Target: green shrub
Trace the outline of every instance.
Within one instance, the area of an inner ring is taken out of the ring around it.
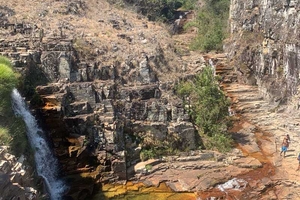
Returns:
[[[145,164],[145,169],[149,171],[151,171],[153,167],[152,165],[148,164],[146,166]]]
[[[174,18],[174,11],[179,8],[186,3],[186,6],[192,7],[191,2],[193,2],[196,0],[187,0],[189,1],[183,0],[121,0],[124,2],[128,5],[135,7],[136,11],[141,14],[147,17],[149,20],[154,21],[167,21]],[[121,3],[120,0],[109,0],[110,3],[115,5],[119,5]]]
[[[3,113],[4,115],[8,108],[9,110],[10,108],[11,103],[10,100],[10,94],[13,88],[17,85],[18,81],[17,76],[14,72],[10,66],[10,64],[6,65],[5,63],[8,61],[2,57],[0,57],[0,101],[0,114]]]
[[[182,3],[182,8],[186,10],[191,10],[195,9],[195,5],[197,2],[197,0],[183,0],[181,1]]]
[[[11,68],[12,68],[12,65],[9,59],[3,56],[0,56],[0,64],[3,64]]]
[[[205,0],[205,5],[201,8],[197,10],[196,19],[192,22],[187,23],[184,27],[186,30],[190,27],[195,27],[198,29],[198,33],[194,40],[191,44],[191,48],[195,50],[195,49],[199,49],[203,51],[222,50],[222,45],[223,41],[226,37],[227,33],[227,22],[229,13],[229,9],[230,1],[228,0]]]
[[[0,125],[0,145],[6,145],[10,143],[12,139],[12,138],[9,134],[9,130],[5,127],[1,127]]]
[[[26,128],[25,124],[21,118],[14,115],[12,108],[11,101],[11,94],[12,90],[16,87],[18,83],[18,79],[19,75],[13,71],[12,66],[10,62],[7,58],[0,56],[0,115],[0,145],[9,145],[13,153],[17,156],[21,155],[25,152],[30,153],[24,149],[28,149],[28,143],[26,137]]]
[[[145,161],[149,159],[155,158],[156,156],[155,152],[151,149],[147,150],[148,149],[143,149],[140,153],[140,159],[143,161]]]
[[[208,141],[206,142],[206,146],[208,149],[217,150],[221,152],[228,152],[231,148],[233,144],[233,140],[230,135],[225,134],[221,133],[217,134],[215,134],[211,137],[208,137]]]
[[[209,148],[215,147],[222,151],[231,147],[230,137],[227,133],[227,130],[231,124],[228,111],[228,107],[230,106],[230,102],[225,95],[220,89],[216,78],[213,74],[211,67],[205,67],[202,72],[193,79],[179,84],[176,90],[179,96],[183,97],[187,108],[191,116],[193,121],[199,128],[200,132],[204,134],[210,138],[208,144],[204,144],[205,147],[211,149]],[[222,144],[225,146],[220,145],[212,146],[214,139],[216,144]]]
[[[173,148],[171,144],[165,144],[161,143],[154,146],[154,145],[150,147],[151,146],[147,146],[142,149],[140,153],[140,158],[142,161],[146,161],[146,160],[155,158],[159,158],[166,155],[173,155],[177,153],[178,146],[177,145],[177,149]],[[165,146],[162,146],[163,145]]]
[[[89,42],[84,39],[80,38],[75,38],[73,45],[73,46],[75,49],[80,55],[82,57],[86,59],[94,59],[95,55],[94,51],[93,50],[93,45],[89,43]]]
[[[2,92],[3,93],[12,91],[12,90],[16,85],[18,81],[16,75],[10,67],[5,64],[0,63],[0,92]]]
[[[185,97],[183,96],[187,96],[191,95],[192,92],[194,88],[192,87],[194,86],[193,83],[187,81],[185,82],[181,82],[180,85],[179,84],[176,88],[177,92],[179,95]]]

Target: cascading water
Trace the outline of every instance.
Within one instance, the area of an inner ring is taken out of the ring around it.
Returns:
[[[35,152],[34,155],[36,164],[36,168],[39,176],[43,177],[44,180],[47,186],[47,189],[50,195],[51,200],[58,200],[62,199],[62,194],[65,190],[65,186],[63,182],[59,179],[57,174],[58,170],[57,160],[52,153],[46,141],[42,136],[43,132],[38,126],[36,121],[34,117],[27,108],[25,103],[19,92],[15,88],[12,93],[13,109],[16,115],[20,115],[26,123],[27,131],[27,135],[31,146]]]

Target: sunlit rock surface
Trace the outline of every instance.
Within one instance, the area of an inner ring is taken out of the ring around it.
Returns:
[[[290,1],[279,0],[271,1],[247,1],[231,0],[229,23],[230,25],[230,36],[225,47],[225,49],[231,62],[236,68],[240,82],[253,84],[257,84],[263,97],[274,103],[282,103],[286,101],[288,97],[297,93],[298,87],[300,54],[299,40],[300,36],[300,15],[299,11],[300,7],[300,2],[292,0]]]
[[[24,163],[24,155],[17,159],[17,158],[8,152],[8,147],[4,146],[0,146],[0,198],[7,199],[33,200],[37,199],[37,194],[38,194],[36,189],[32,188],[32,174],[30,174],[30,170],[28,168]]]

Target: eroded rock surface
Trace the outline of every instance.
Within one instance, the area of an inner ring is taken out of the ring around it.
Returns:
[[[49,137],[67,180],[71,187],[68,195],[75,199],[93,193],[92,185],[99,182],[105,182],[132,177],[131,167],[140,160],[141,147],[155,145],[166,150],[178,149],[183,150],[195,149],[198,145],[195,139],[195,128],[191,122],[188,114],[184,109],[183,101],[174,95],[174,88],[179,80],[193,76],[195,71],[199,71],[204,66],[205,60],[197,55],[197,61],[192,63],[187,60],[181,60],[176,54],[172,39],[166,28],[155,22],[149,22],[146,18],[130,11],[126,12],[118,9],[103,0],[79,1],[70,3],[63,1],[42,1],[30,0],[25,2],[15,1],[0,2],[7,14],[0,16],[1,54],[10,58],[16,68],[24,77],[24,85],[20,88],[36,111],[35,113]],[[86,187],[79,183],[86,180]]]
[[[33,176],[28,168],[24,163],[24,156],[22,156],[18,159],[14,156],[8,152],[8,147],[4,146],[0,146],[0,199],[11,199],[30,200],[34,200],[38,198],[38,194],[37,190],[32,187],[32,180]]]
[[[231,34],[225,49],[232,63],[235,67],[240,81],[246,83],[259,85],[259,90],[263,97],[274,103],[282,103],[286,101],[289,96],[295,95],[297,91],[299,75],[300,49],[299,45],[300,31],[299,23],[300,19],[299,8],[300,10],[300,2],[292,0],[290,1],[281,0],[269,1],[243,1],[232,0],[230,8],[230,30]]]
[[[299,198],[299,174],[295,171],[297,167],[298,163],[296,156],[299,152],[299,147],[298,143],[299,135],[299,69],[300,53],[299,49],[300,27],[299,25],[300,15],[299,9],[300,1],[231,1],[230,16],[230,27],[231,35],[225,48],[231,63],[235,68],[239,83],[248,83],[249,85],[240,86],[241,84],[226,86],[232,96],[237,108],[242,116],[249,120],[249,122],[257,127],[257,133],[261,142],[260,146],[267,157],[275,168],[275,173],[266,182],[259,185],[259,188],[268,190],[262,199],[272,198],[279,199],[287,197],[294,199]],[[290,134],[292,138],[291,146],[285,158],[279,156],[283,135]],[[242,94],[248,91],[245,99],[238,98]],[[262,187],[264,183],[268,186]]]
[[[295,1],[231,2],[231,37],[226,46],[230,64],[225,63],[226,56],[218,54],[215,61],[221,61],[222,69],[217,68],[215,72],[223,77],[224,89],[232,100],[236,119],[237,128],[232,131],[239,146],[228,155],[220,155],[210,152],[200,152],[196,151],[192,154],[151,162],[151,171],[145,163],[138,163],[142,145],[155,145],[183,150],[196,150],[195,129],[184,109],[183,102],[174,95],[174,86],[181,79],[187,79],[199,72],[210,56],[202,56],[197,52],[188,52],[181,36],[171,38],[165,28],[136,14],[116,9],[105,1],[96,0],[67,2],[63,1],[42,1],[30,0],[23,2],[13,1],[1,1],[0,31],[1,37],[0,52],[11,59],[17,70],[21,72],[25,78],[24,90],[35,109],[36,113],[52,141],[55,153],[60,161],[65,177],[71,188],[68,192],[68,196],[77,199],[87,197],[94,192],[94,184],[101,182],[105,183],[133,177],[134,172],[141,173],[135,179],[156,187],[160,182],[166,182],[169,187],[176,191],[198,191],[200,196],[225,198],[228,193],[219,190],[217,195],[200,193],[206,190],[211,190],[234,177],[245,178],[248,184],[245,190],[236,196],[242,199],[252,199],[283,198],[287,196],[296,199],[299,195],[299,176],[291,167],[298,165],[295,159],[298,137],[299,113],[290,115],[289,111],[299,110],[299,103],[297,95],[290,99],[288,107],[276,107],[297,92],[299,75],[298,71],[299,55],[299,2]],[[281,137],[288,132],[292,138],[291,150],[284,159],[277,155],[280,145]],[[178,57],[174,43],[184,48],[184,55]],[[2,180],[9,180],[4,175]]]

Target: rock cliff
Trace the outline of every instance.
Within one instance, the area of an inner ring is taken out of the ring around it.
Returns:
[[[250,0],[246,1],[231,0],[229,23],[230,27],[230,36],[225,47],[228,55],[236,69],[240,81],[245,83],[256,84],[259,86],[262,95],[271,102],[276,103],[284,103],[290,97],[298,92],[299,78],[300,48],[299,46],[300,32],[299,21],[300,23],[300,2],[295,0],[257,1]]]
[[[26,1],[18,0],[2,1],[0,8],[0,33],[1,37],[0,54],[10,57],[16,69],[24,76],[24,82],[21,88],[48,136],[61,165],[62,172],[71,189],[65,195],[74,199],[83,199],[93,193],[95,183],[128,179],[138,170],[133,167],[140,159],[141,148],[148,149],[153,146],[164,152],[169,152],[174,149],[183,150],[192,150],[198,147],[196,130],[185,111],[182,100],[174,96],[174,87],[179,80],[191,77],[203,67],[205,59],[197,53],[185,51],[188,56],[175,54],[181,51],[174,46],[174,41],[161,23],[151,22],[136,13],[119,9],[102,0],[47,1],[30,0]],[[230,38],[226,41],[225,49],[231,65],[226,71],[231,71],[234,65],[239,82],[257,85],[261,94],[272,103],[284,103],[298,92],[300,54],[299,43],[299,1],[242,1],[232,0],[230,11]],[[155,176],[142,173],[142,177],[153,184],[166,179],[170,187],[178,191],[191,191],[206,190],[231,177],[264,165],[254,157],[246,158],[239,150],[227,159],[214,156],[199,164],[201,153],[184,165],[176,162],[186,161],[180,157],[153,167]],[[250,154],[263,152],[255,137],[256,127],[245,123],[243,129],[235,135],[237,142]],[[233,94],[246,92],[239,102],[256,101],[239,109],[240,114],[247,111],[256,112],[261,106],[270,110],[274,108],[265,102],[261,103],[262,98],[257,96],[256,91],[237,85]],[[177,175],[182,174],[188,169],[199,170],[190,172],[186,179],[174,177],[167,169],[176,170]],[[257,179],[253,186],[264,192],[269,190],[265,183]],[[231,83],[237,76],[231,76],[223,82]],[[271,146],[271,153],[276,152],[276,147]],[[16,187],[23,195],[24,188]],[[187,190],[187,185],[194,187]],[[295,101],[296,109],[299,102]]]
[[[32,0],[24,2],[15,0],[7,2],[1,1],[0,29],[1,39],[0,50],[1,54],[10,58],[14,64],[15,68],[23,75],[24,81],[21,90],[34,109],[37,117],[47,133],[60,162],[67,181],[71,186],[68,195],[75,199],[92,194],[94,181],[105,182],[129,178],[134,174],[133,165],[140,160],[140,152],[142,148],[148,149],[156,145],[160,151],[169,152],[174,149],[188,150],[197,148],[196,131],[183,107],[183,101],[174,95],[174,87],[179,80],[191,76],[201,69],[205,61],[201,56],[194,62],[182,60],[176,54],[173,42],[166,28],[161,24],[147,21],[144,17],[129,11],[120,10],[104,1],[99,0],[66,2],[62,1],[38,1]],[[83,177],[87,182],[83,188],[78,189],[76,180],[82,181]]]

